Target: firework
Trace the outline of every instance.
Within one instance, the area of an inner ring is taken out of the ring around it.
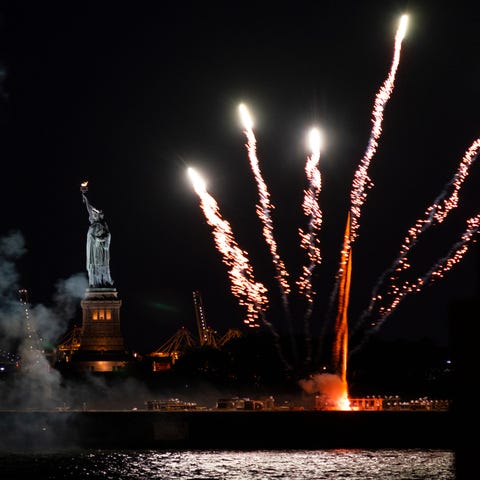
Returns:
[[[399,255],[375,286],[369,307],[357,324],[357,328],[368,315],[372,316],[376,306],[375,317],[371,324],[376,331],[405,297],[440,279],[462,259],[480,231],[480,214],[467,219],[467,227],[455,245],[422,276],[410,281],[400,282],[400,274],[409,269],[408,255],[417,242],[420,234],[432,226],[441,224],[450,212],[458,206],[459,193],[472,165],[480,151],[480,138],[475,140],[465,153],[457,171],[452,179],[423,215],[407,232],[401,245]],[[366,150],[355,172],[350,193],[350,202],[339,265],[332,294],[330,298],[330,306],[337,304],[331,355],[331,369],[342,384],[342,400],[338,402],[340,408],[348,409],[347,363],[349,342],[349,328],[348,313],[352,267],[352,247],[358,235],[361,210],[366,200],[368,190],[374,186],[367,173],[372,159],[376,152],[382,131],[382,125],[385,108],[394,90],[396,74],[399,66],[402,44],[406,32],[408,17],[403,15],[396,31],[392,63],[388,75],[376,95],[372,112],[372,127]],[[206,191],[202,183],[195,188],[201,200],[201,205],[209,224],[213,227],[217,249],[223,254],[225,263],[229,266],[233,292],[248,309],[250,322],[256,322],[259,318],[272,332],[278,343],[278,335],[271,324],[266,320],[267,292],[264,286],[256,282],[246,253],[239,249],[234,240],[229,224],[221,218],[216,202]],[[320,135],[316,129],[310,133],[312,151],[307,157],[305,168],[308,185],[304,192],[302,211],[309,220],[307,229],[299,228],[300,246],[306,253],[307,260],[296,283],[299,294],[307,300],[306,320],[310,318],[315,292],[312,286],[312,273],[322,260],[319,237],[323,221],[318,199],[322,186],[321,176],[318,166],[320,158]],[[239,110],[247,140],[246,146],[251,167],[257,186],[259,198],[256,211],[263,225],[263,236],[270,249],[276,270],[276,276],[286,306],[290,288],[288,282],[289,275],[278,253],[278,247],[273,235],[273,225],[271,213],[274,208],[267,187],[260,170],[252,119],[246,106],[241,103]],[[386,299],[377,291],[389,275],[388,304],[377,305]]]
[[[382,132],[383,115],[386,105],[390,98],[393,92],[395,84],[395,79],[399,64],[402,44],[406,31],[408,23],[408,15],[403,15],[400,20],[398,28],[395,37],[393,58],[390,70],[384,82],[381,86],[376,95],[372,112],[372,128],[365,153],[354,175],[350,197],[350,236],[343,248],[348,248],[354,243],[358,236],[359,223],[361,214],[361,209],[367,198],[367,191],[373,187],[373,183],[368,174],[368,169],[378,146],[378,142]],[[337,297],[342,274],[341,263],[336,277],[336,281],[330,297],[330,309],[332,309]]]
[[[276,277],[280,286],[285,305],[288,302],[286,297],[290,292],[290,287],[288,281],[288,274],[283,261],[279,256],[277,244],[273,234],[273,222],[271,216],[271,211],[275,208],[270,200],[270,195],[268,191],[267,186],[262,176],[256,151],[256,139],[253,130],[253,122],[247,107],[243,104],[239,104],[239,111],[244,127],[244,132],[247,139],[246,147],[252,171],[257,184],[259,199],[259,203],[256,210],[257,214],[261,221],[263,226],[263,233],[265,240],[269,247],[277,273]]]
[[[371,321],[371,326],[377,329],[396,308],[404,297],[408,294],[419,290],[426,284],[425,280],[430,277],[436,278],[440,273],[445,273],[446,265],[450,269],[454,265],[447,260],[448,256],[437,263],[438,267],[445,262],[445,266],[436,273],[437,267],[432,267],[432,272],[414,282],[404,281],[399,287],[398,283],[400,275],[405,273],[411,266],[407,256],[419,240],[420,235],[431,227],[441,224],[450,212],[458,206],[460,190],[469,173],[470,169],[480,152],[480,137],[472,143],[463,156],[458,168],[452,178],[424,213],[408,231],[401,246],[399,254],[387,270],[383,272],[373,289],[370,302],[367,308],[360,317],[353,331],[357,331],[372,314],[379,303],[388,301],[390,303],[378,306],[378,320]],[[469,225],[464,234],[470,239],[469,231],[473,236],[476,232]],[[450,255],[456,257],[460,250],[453,246]],[[387,283],[387,295],[379,294],[380,289]],[[470,240],[464,242],[460,241],[462,246],[470,244]],[[470,218],[468,225],[474,224],[474,220]]]
[[[333,342],[332,359],[332,364],[335,372],[340,376],[342,382],[346,387],[347,380],[346,376],[347,366],[348,338],[348,309],[350,294],[351,273],[352,265],[352,256],[351,245],[349,241],[351,232],[351,222],[350,215],[348,215],[345,230],[343,248],[341,254],[340,282],[339,287],[338,306],[334,329],[335,335]]]
[[[310,321],[312,313],[315,293],[312,287],[312,277],[314,269],[320,264],[322,260],[318,235],[322,224],[322,212],[319,205],[318,200],[322,185],[321,180],[321,174],[318,168],[318,164],[320,159],[321,135],[318,129],[312,128],[309,133],[308,138],[308,145],[311,151],[305,166],[305,171],[308,182],[308,186],[304,193],[304,198],[302,206],[304,215],[309,218],[308,231],[299,228],[298,232],[300,237],[300,247],[304,249],[307,253],[308,265],[304,265],[300,276],[296,283],[299,293],[305,297],[307,301],[307,306],[304,318],[305,341],[306,353],[305,363],[308,364],[311,360]]]
[[[395,38],[394,52],[392,64],[388,75],[376,96],[372,113],[372,128],[366,151],[354,176],[352,188],[350,197],[351,201],[351,234],[350,242],[354,242],[358,235],[359,221],[361,213],[361,209],[367,197],[367,190],[373,187],[373,183],[368,175],[368,169],[378,146],[378,141],[382,132],[383,113],[394,89],[396,73],[399,65],[402,43],[405,35],[408,22],[408,15],[402,15],[400,22]]]
[[[320,149],[321,141],[320,132],[316,129],[312,129],[309,134],[309,145],[311,149],[311,154],[307,157],[307,161],[305,167],[305,172],[309,183],[308,187],[304,192],[304,198],[302,206],[305,216],[309,217],[308,232],[299,227],[300,245],[307,253],[309,265],[303,267],[301,276],[296,282],[299,289],[299,293],[305,296],[309,305],[309,311],[311,314],[311,306],[313,302],[314,293],[312,290],[311,279],[314,268],[320,264],[322,259],[320,249],[320,244],[318,236],[322,223],[322,213],[318,201],[318,197],[321,190],[321,174],[317,166],[320,158]]]
[[[479,233],[480,227],[480,214],[467,220],[467,227],[461,236],[459,241],[456,242],[446,255],[436,262],[434,266],[422,277],[418,278],[415,282],[411,282],[405,281],[401,287],[396,286],[394,292],[394,297],[389,306],[379,308],[379,319],[375,324],[375,329],[378,329],[385,320],[395,309],[403,298],[409,294],[419,292],[422,287],[428,284],[432,284],[439,279],[444,277],[445,273],[452,269],[463,257],[468,250],[470,244],[475,241],[475,236]]]
[[[232,293],[247,310],[245,323],[252,327],[259,327],[258,320],[260,313],[266,309],[268,304],[267,289],[260,283],[254,280],[253,270],[249,262],[248,254],[239,248],[235,240],[230,224],[222,218],[216,200],[208,193],[203,179],[193,168],[189,168],[188,173],[195,191],[200,199],[200,204],[207,222],[212,228],[216,246],[218,250],[222,255],[223,261],[229,268],[229,275]]]

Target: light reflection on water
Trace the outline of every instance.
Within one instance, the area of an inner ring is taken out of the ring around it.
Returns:
[[[155,480],[187,479],[204,480],[286,480],[327,479],[364,480],[371,479],[394,480],[455,480],[455,465],[454,452],[445,450],[358,450],[347,450],[281,451],[158,451],[152,450],[130,451],[99,450],[57,453],[27,454],[0,454],[0,468],[2,480],[13,480],[28,475],[33,479],[38,478],[54,480],[68,479],[138,480],[143,479]]]

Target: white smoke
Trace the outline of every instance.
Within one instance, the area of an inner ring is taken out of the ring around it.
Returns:
[[[313,394],[318,394],[324,404],[329,405],[335,405],[342,396],[344,389],[344,385],[341,379],[338,375],[327,373],[315,374],[307,379],[300,380],[299,384],[306,393]]]
[[[0,408],[54,408],[63,397],[62,379],[59,371],[55,370],[46,353],[46,347],[52,348],[60,335],[64,333],[75,314],[81,297],[87,285],[86,275],[76,274],[69,278],[57,282],[54,297],[54,305],[50,308],[42,304],[32,305],[21,303],[19,296],[19,275],[16,262],[26,253],[25,240],[21,232],[15,231],[0,238],[0,343],[2,351],[9,354],[7,360],[5,355],[0,360],[5,362],[14,358],[19,359],[19,367],[9,366],[10,375],[7,381],[3,381],[0,386]]]
[[[86,274],[78,273],[56,283],[51,307],[41,304],[31,305],[20,301],[19,282],[20,276],[17,269],[17,261],[27,252],[23,235],[19,232],[13,232],[0,239],[0,363],[11,363],[8,372],[1,373],[0,386],[0,450],[33,448],[38,449],[73,446],[77,440],[69,425],[70,412],[86,409],[144,409],[146,401],[155,397],[147,386],[133,378],[118,378],[114,381],[99,377],[89,373],[75,379],[61,374],[54,366],[55,356],[55,346],[61,336],[67,332],[69,324],[75,319],[80,308],[80,302],[88,285]],[[18,368],[13,360],[18,360]]]
[[[26,253],[25,242],[23,235],[17,231],[13,231],[5,236],[0,238],[0,334],[1,344],[4,350],[8,351],[15,346],[15,344],[21,336],[22,330],[20,319],[22,315],[22,309],[18,299],[18,284],[19,276],[15,262]]]
[[[85,274],[78,273],[66,279],[60,280],[56,283],[56,290],[53,296],[54,305],[49,308],[42,304],[35,305],[30,308],[31,316],[34,320],[36,329],[39,335],[43,340],[46,345],[54,345],[59,338],[67,331],[70,323],[75,317],[80,305],[80,301],[88,285],[87,279]]]

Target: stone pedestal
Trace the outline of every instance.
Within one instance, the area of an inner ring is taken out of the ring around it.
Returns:
[[[85,298],[81,301],[81,306],[83,311],[81,337],[80,342],[80,351],[93,351],[100,352],[125,351],[124,339],[121,331],[120,316],[120,309],[122,302],[118,297],[116,289],[110,288],[91,288],[86,291]]]
[[[79,348],[72,357],[72,368],[77,371],[102,372],[114,372],[125,371],[133,365],[133,358],[127,349],[121,329],[120,316],[120,309],[122,302],[118,297],[116,289],[112,288],[88,288],[81,303],[82,311],[82,325],[79,336]]]

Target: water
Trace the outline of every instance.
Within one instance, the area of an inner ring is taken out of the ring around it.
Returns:
[[[176,479],[195,480],[321,480],[325,479],[346,480],[428,480],[452,480],[456,478],[454,452],[449,450],[388,449],[378,450],[349,449],[345,450],[255,451],[224,451],[118,450],[87,450],[59,452],[31,453],[0,453],[0,479],[7,480],[26,478],[55,480],[59,479],[120,480],[172,480]]]

